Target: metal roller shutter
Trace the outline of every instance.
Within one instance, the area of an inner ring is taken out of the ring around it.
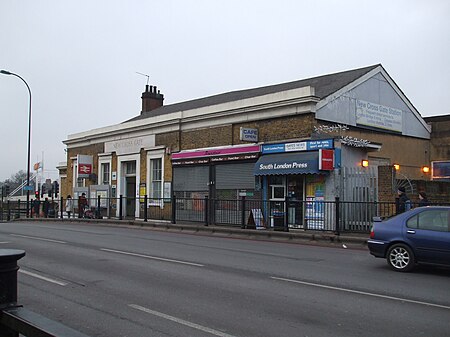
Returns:
[[[209,173],[209,166],[193,166],[191,167],[178,167],[174,168],[173,177],[173,191],[188,191],[192,192],[197,191],[208,191]]]
[[[216,168],[216,189],[255,189],[255,177],[253,172],[255,163],[241,163],[237,164],[217,165]]]

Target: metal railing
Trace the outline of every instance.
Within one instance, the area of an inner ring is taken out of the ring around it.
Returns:
[[[69,217],[78,218],[132,220],[140,219],[145,222],[152,220],[160,220],[173,222],[197,222],[205,225],[234,226],[246,229],[268,229],[286,231],[298,229],[307,230],[342,232],[356,232],[369,233],[374,217],[389,217],[399,213],[398,199],[394,202],[366,202],[340,201],[339,197],[332,201],[318,200],[296,200],[292,199],[276,201],[267,201],[242,198],[230,199],[188,198],[175,197],[170,198],[150,198],[146,196],[135,198],[120,196],[116,198],[104,198],[100,197],[93,199],[87,199],[84,207],[79,207],[84,204],[79,200],[74,200],[74,205]],[[38,213],[33,206],[32,217],[44,217],[65,219],[69,218],[64,199],[49,201],[45,209],[41,201]],[[8,220],[26,217],[26,206],[24,202],[8,202],[0,204],[0,220]],[[417,203],[412,203],[410,207],[418,207]]]
[[[17,264],[18,260],[25,256],[25,251],[12,249],[1,249],[0,255],[0,336],[5,337],[17,337],[21,336],[32,337],[53,337],[57,336],[74,337],[88,337],[88,336],[64,325],[33,312],[17,304],[17,271],[19,268]]]

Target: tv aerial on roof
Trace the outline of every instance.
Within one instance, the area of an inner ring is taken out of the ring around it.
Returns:
[[[149,82],[149,75],[143,73],[137,72],[136,71],[137,74],[147,77],[147,83],[146,83],[148,86]]]

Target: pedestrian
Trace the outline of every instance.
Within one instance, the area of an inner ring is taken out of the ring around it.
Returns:
[[[419,192],[419,207],[425,206],[429,205],[429,202],[427,196],[425,192]]]
[[[45,198],[44,202],[43,203],[43,209],[44,217],[47,218],[48,218],[49,209],[50,205],[48,198]]]
[[[398,213],[402,213],[410,209],[411,208],[411,204],[410,200],[407,195],[404,187],[403,186],[399,186],[397,191],[398,195],[399,202],[398,203]]]
[[[69,219],[70,219],[71,215],[71,214],[73,211],[73,200],[71,196],[72,195],[68,195],[66,200],[65,209]]]
[[[35,197],[37,198],[33,201],[33,208],[34,214],[36,218],[39,218],[40,214],[40,202],[39,197]]]
[[[84,211],[87,204],[86,194],[83,192],[81,196],[79,197],[78,208],[78,216],[79,218],[83,218],[84,216]]]

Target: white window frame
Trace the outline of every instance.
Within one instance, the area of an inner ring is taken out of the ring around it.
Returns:
[[[78,166],[77,159],[78,158],[74,157],[70,159],[72,159],[73,171],[72,178],[72,188],[82,187],[86,187],[86,179],[84,178],[80,178],[83,179],[83,182],[81,186],[78,185]]]
[[[163,149],[148,151],[147,154],[146,187],[146,194],[149,195],[149,191],[152,183],[151,178],[151,159],[161,159],[161,195],[159,196],[160,200],[154,201],[153,202],[149,196],[149,205],[156,206],[164,207],[164,203],[162,199],[164,196],[164,170],[165,172],[164,164],[164,160],[165,150]]]
[[[98,162],[98,178],[99,176],[98,182],[99,180],[99,185],[103,185],[103,164],[109,164],[109,170],[108,185],[111,185],[112,177],[112,156],[106,156],[102,157],[99,157]]]

